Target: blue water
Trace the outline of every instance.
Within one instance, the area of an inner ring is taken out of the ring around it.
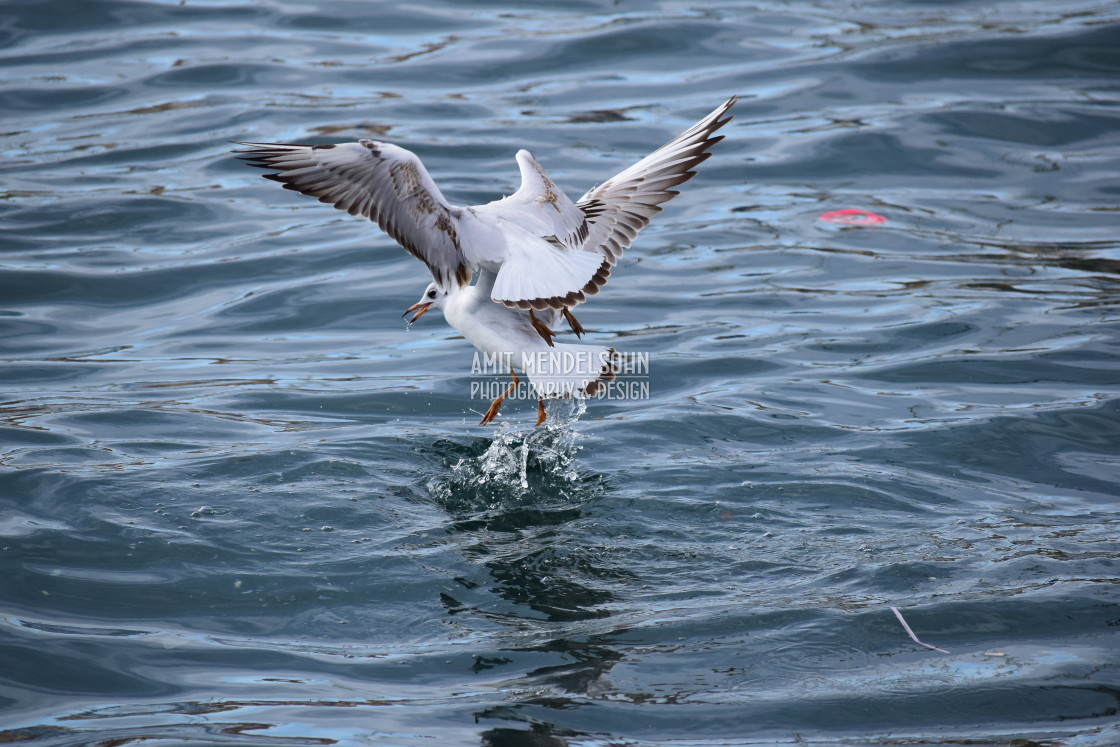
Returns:
[[[1093,747],[1120,744],[1120,487],[1120,221],[1120,4],[1101,1],[558,3],[153,2],[30,0],[0,7],[0,724],[0,741],[40,746],[100,744],[619,746],[948,744]],[[515,150],[528,147],[572,198],[648,153],[733,94],[741,97],[724,142],[625,256],[608,286],[579,313],[591,341],[649,357],[648,397],[553,406],[547,426],[533,432],[535,402],[507,402],[496,427],[476,425],[487,403],[470,397],[472,349],[433,313],[407,331],[400,315],[429,282],[425,269],[370,224],[280,188],[229,155],[231,140],[336,142],[374,136],[416,150],[452,202],[482,203],[516,188]],[[818,216],[842,208],[874,212],[887,222],[869,226],[831,224]],[[890,608],[903,616],[931,651],[911,641]]]

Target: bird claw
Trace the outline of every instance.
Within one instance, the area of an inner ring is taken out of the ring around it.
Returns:
[[[533,310],[530,308],[529,313],[530,320],[534,328],[538,333],[551,348],[555,346],[551,338],[556,335],[551,329],[537,318]]]
[[[480,421],[479,425],[487,425],[497,416],[500,405],[500,399],[496,399],[491,405]]]
[[[571,312],[566,308],[562,309],[562,314],[572,331],[576,334],[577,338],[582,336],[585,332],[585,330]]]
[[[504,398],[510,394],[520,382],[515,372],[511,370],[509,371],[512,381],[505,391],[491,402],[490,406],[479,423],[481,425],[488,425],[497,415]]]

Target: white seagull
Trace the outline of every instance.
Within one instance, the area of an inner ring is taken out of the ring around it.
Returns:
[[[613,350],[602,346],[555,343],[552,328],[564,318],[578,337],[585,331],[570,311],[605,284],[613,267],[638,233],[677,191],[671,189],[696,175],[692,169],[710,156],[709,149],[724,137],[713,134],[731,119],[727,113],[737,100],[734,96],[666,145],[589,191],[575,204],[557,188],[528,150],[515,154],[523,184],[513,195],[484,205],[457,207],[447,202],[415,153],[398,146],[368,139],[347,143],[317,145],[236,143],[247,147],[235,151],[251,165],[276,171],[263,176],[354,215],[363,214],[428,267],[435,281],[406,313],[416,312],[413,322],[433,307],[442,310],[448,323],[491,360],[500,360],[514,381],[491,405],[481,423],[493,420],[504,397],[519,383],[515,371],[526,373],[538,398],[538,425],[544,420],[543,397],[591,396],[614,375]]]

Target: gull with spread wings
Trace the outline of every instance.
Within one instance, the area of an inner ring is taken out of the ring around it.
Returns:
[[[237,153],[252,165],[274,171],[264,176],[351,214],[369,217],[404,248],[427,265],[434,280],[420,300],[405,313],[416,312],[412,322],[432,308],[442,309],[448,322],[483,353],[505,360],[514,383],[493,401],[481,423],[493,420],[502,401],[517,383],[516,370],[527,374],[538,397],[538,425],[544,420],[543,397],[590,396],[614,374],[613,351],[602,346],[557,344],[552,328],[563,319],[579,337],[585,331],[570,311],[604,286],[620,256],[662,204],[678,194],[673,188],[695,175],[694,168],[710,156],[709,149],[723,137],[714,133],[732,118],[727,114],[736,101],[734,96],[666,145],[589,191],[574,203],[557,187],[527,150],[516,153],[522,184],[511,196],[483,205],[460,207],[448,203],[415,153],[392,144],[366,139],[348,143],[317,145],[243,143]]]

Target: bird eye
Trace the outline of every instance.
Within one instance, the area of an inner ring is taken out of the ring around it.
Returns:
[[[432,289],[428,291],[427,296],[432,299],[435,299],[437,294],[435,289]]]

